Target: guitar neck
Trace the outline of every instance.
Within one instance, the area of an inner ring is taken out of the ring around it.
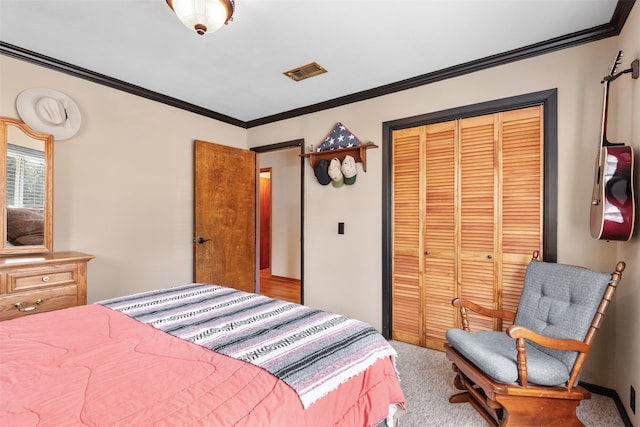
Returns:
[[[607,140],[606,132],[607,128],[608,107],[609,87],[610,82],[616,78],[615,71],[618,64],[622,55],[622,51],[619,51],[615,60],[611,68],[609,75],[604,77],[602,82],[604,85],[603,108],[602,107],[603,115],[602,119],[601,136],[601,147],[613,146],[617,146],[624,145],[624,143],[614,143]]]
[[[609,143],[606,136],[607,123],[608,109],[608,88],[609,82],[605,80],[603,84],[604,84],[604,89],[603,104],[602,111],[601,134],[601,146],[603,147],[608,145]]]

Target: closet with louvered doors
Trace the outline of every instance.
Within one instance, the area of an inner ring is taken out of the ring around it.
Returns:
[[[393,131],[392,262],[392,338],[431,348],[441,349],[445,339],[444,334],[448,328],[459,326],[457,314],[450,301],[457,297],[469,298],[486,306],[514,310],[517,306],[525,270],[534,249],[542,251],[543,195],[543,124],[542,106],[531,107]],[[505,329],[508,325],[476,316],[472,323],[479,329]]]

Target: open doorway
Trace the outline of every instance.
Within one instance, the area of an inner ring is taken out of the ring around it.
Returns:
[[[259,181],[259,191],[258,195],[259,203],[259,231],[259,267],[261,276],[271,276],[271,237],[272,193],[272,167],[260,168]]]
[[[257,291],[263,295],[300,304],[303,300],[302,259],[302,224],[303,160],[300,156],[303,141],[293,141],[287,143],[251,149],[257,152],[257,168],[259,172],[259,179],[257,201],[257,230],[256,241],[259,272]]]

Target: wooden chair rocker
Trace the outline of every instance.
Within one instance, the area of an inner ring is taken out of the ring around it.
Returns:
[[[493,426],[583,426],[575,412],[581,400],[590,398],[590,393],[578,384],[579,375],[598,329],[625,267],[625,262],[619,262],[612,274],[601,273],[574,266],[539,261],[537,250],[526,270],[522,295],[516,312],[487,309],[463,299],[455,299],[451,304],[460,308],[462,328],[447,330],[445,348],[447,358],[453,362],[453,369],[457,373],[454,382],[455,388],[466,391],[449,397],[452,403],[469,402]],[[505,331],[490,331],[470,332],[468,310],[487,316],[509,319],[514,323]]]

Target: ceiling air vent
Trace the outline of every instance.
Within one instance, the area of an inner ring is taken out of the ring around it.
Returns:
[[[295,81],[299,81],[322,74],[328,71],[315,62],[311,63],[285,72],[283,74]]]

